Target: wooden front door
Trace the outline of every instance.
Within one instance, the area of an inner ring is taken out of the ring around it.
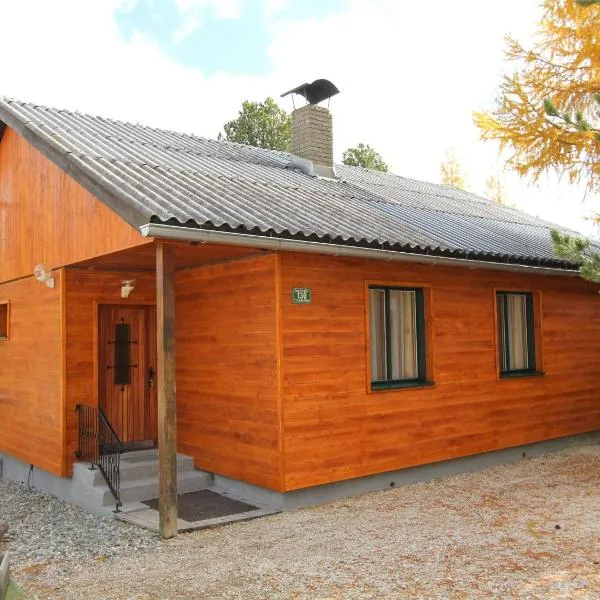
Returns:
[[[126,448],[145,447],[155,445],[157,441],[156,355],[156,309],[152,306],[100,305],[99,310],[98,343],[99,347],[99,406],[105,413],[109,421]]]

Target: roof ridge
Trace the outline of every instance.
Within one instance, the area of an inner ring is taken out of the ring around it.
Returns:
[[[160,132],[218,145],[238,147],[258,155],[262,154],[275,153],[282,157],[290,157],[291,153],[278,150],[265,149],[227,140],[221,140],[176,130],[163,128],[136,122],[93,114],[65,108],[59,108],[37,103],[22,101],[15,98],[3,97],[0,100],[8,101],[17,104],[70,115],[83,116],[115,124],[137,127],[154,132]],[[439,188],[458,191],[462,196],[466,195],[471,198],[460,198],[462,200],[479,204],[492,205],[501,210],[523,214],[549,227],[556,227],[555,224],[515,208],[499,204],[495,204],[489,199],[469,191],[456,188],[442,184],[416,179],[391,172],[384,172],[369,168],[335,163],[335,167],[350,170],[354,172],[365,172],[373,175],[391,180],[399,180]],[[120,141],[163,149],[168,149],[193,155],[210,157],[219,160],[224,160],[219,156],[212,155],[208,153],[178,148],[170,144],[164,146],[151,142],[142,142],[135,140],[129,140],[123,137],[116,137]],[[226,159],[242,163],[259,164],[265,164],[257,160],[253,160],[248,157],[229,157]],[[427,191],[428,195],[456,200],[452,195],[441,194],[433,191]],[[115,136],[101,136],[88,130],[87,135],[109,139]],[[385,185],[370,180],[371,185]],[[417,191],[404,188],[396,188],[405,191]],[[278,169],[278,165],[267,165]],[[81,132],[84,130],[72,128],[76,131]],[[286,169],[289,164],[281,168]],[[500,222],[504,219],[495,219]]]
[[[273,149],[267,149],[229,140],[222,139],[218,139],[174,129],[159,127],[142,122],[119,118],[109,117],[90,112],[58,107],[49,105],[19,100],[13,97],[5,96],[1,96],[0,100],[9,103],[14,103],[19,105],[42,109],[46,111],[53,111],[70,115],[83,116],[111,123],[116,124],[138,127],[152,131],[172,134],[215,144],[230,145],[262,153],[274,152],[280,155],[289,156],[289,152]]]

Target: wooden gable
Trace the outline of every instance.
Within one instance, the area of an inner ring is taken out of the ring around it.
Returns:
[[[51,268],[55,268],[148,242],[137,230],[122,219],[11,129],[7,128],[0,142],[0,281],[7,281],[30,275],[35,265],[41,263]]]

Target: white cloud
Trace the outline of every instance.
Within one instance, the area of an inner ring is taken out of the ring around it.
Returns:
[[[204,10],[208,9],[212,10],[216,18],[225,20],[230,19],[236,19],[240,17],[242,12],[243,0],[176,0],[175,3],[181,15],[197,14]]]
[[[219,20],[231,20],[241,18],[243,1],[241,0],[176,0],[175,4],[178,10],[180,22],[172,37],[175,44],[179,45],[187,38],[201,29],[203,25],[203,17],[205,12],[209,11],[213,13],[215,18]]]
[[[507,33],[526,38],[539,16],[537,3],[508,0],[498,3],[434,0],[425,3],[390,0],[352,0],[344,11],[318,21],[276,22],[268,52],[274,66],[267,76],[235,76],[224,73],[208,77],[199,70],[176,63],[153,42],[139,34],[127,42],[120,36],[114,17],[116,8],[134,0],[54,0],[50,2],[24,0],[3,3],[3,23],[28,23],[28,28],[5,27],[0,38],[0,56],[4,56],[0,92],[23,99],[215,137],[224,122],[236,114],[243,99],[263,100],[267,95],[275,96],[301,82],[327,76],[343,92],[332,100],[336,154],[361,141],[372,144],[398,174],[439,182],[439,166],[447,147],[453,147],[461,158],[472,191],[483,193],[488,176],[498,171],[495,148],[479,141],[471,111],[492,105],[501,73],[508,67],[502,60],[503,36]],[[579,217],[590,212],[591,204],[582,204],[582,192],[551,180],[530,188],[512,174],[506,176],[510,200],[529,212],[575,227],[586,227]],[[241,1],[178,0],[183,10],[210,9],[223,18],[237,18],[243,9]],[[280,102],[285,108],[292,109],[288,97]]]
[[[175,44],[179,45],[187,38],[192,34],[201,29],[202,25],[201,19],[197,17],[188,17],[190,18],[183,19],[180,25],[174,32],[172,37]]]
[[[277,13],[289,7],[290,5],[290,0],[264,0],[264,12],[267,19],[274,17]]]

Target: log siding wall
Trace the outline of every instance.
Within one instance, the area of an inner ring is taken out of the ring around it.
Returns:
[[[277,256],[243,259],[179,272],[176,276],[176,334],[178,442],[179,451],[193,456],[197,467],[275,490],[282,490],[280,434],[276,300]]]
[[[596,287],[576,278],[530,275],[478,269],[443,267],[290,254],[282,254],[280,297],[283,347],[283,406],[285,489],[289,490],[423,464],[593,430],[600,428],[600,405],[597,392],[597,363],[600,352],[599,298]],[[368,350],[365,285],[374,281],[400,285],[421,285],[429,289],[428,356],[433,387],[371,391],[368,372]],[[496,332],[495,293],[497,289],[536,291],[538,345],[545,376],[509,379],[499,379]],[[291,304],[292,287],[311,287],[312,305]]]
[[[55,289],[50,289],[31,277],[0,285],[0,299],[10,301],[10,339],[0,341],[0,451],[5,452],[25,462],[59,476],[65,475],[65,438],[63,414],[62,339],[61,272],[55,272]]]
[[[0,270],[0,281],[7,281],[30,275],[36,264],[43,263],[50,268],[55,268],[146,242],[139,232],[124,221],[67,175],[11,129],[7,129],[0,143]]]

